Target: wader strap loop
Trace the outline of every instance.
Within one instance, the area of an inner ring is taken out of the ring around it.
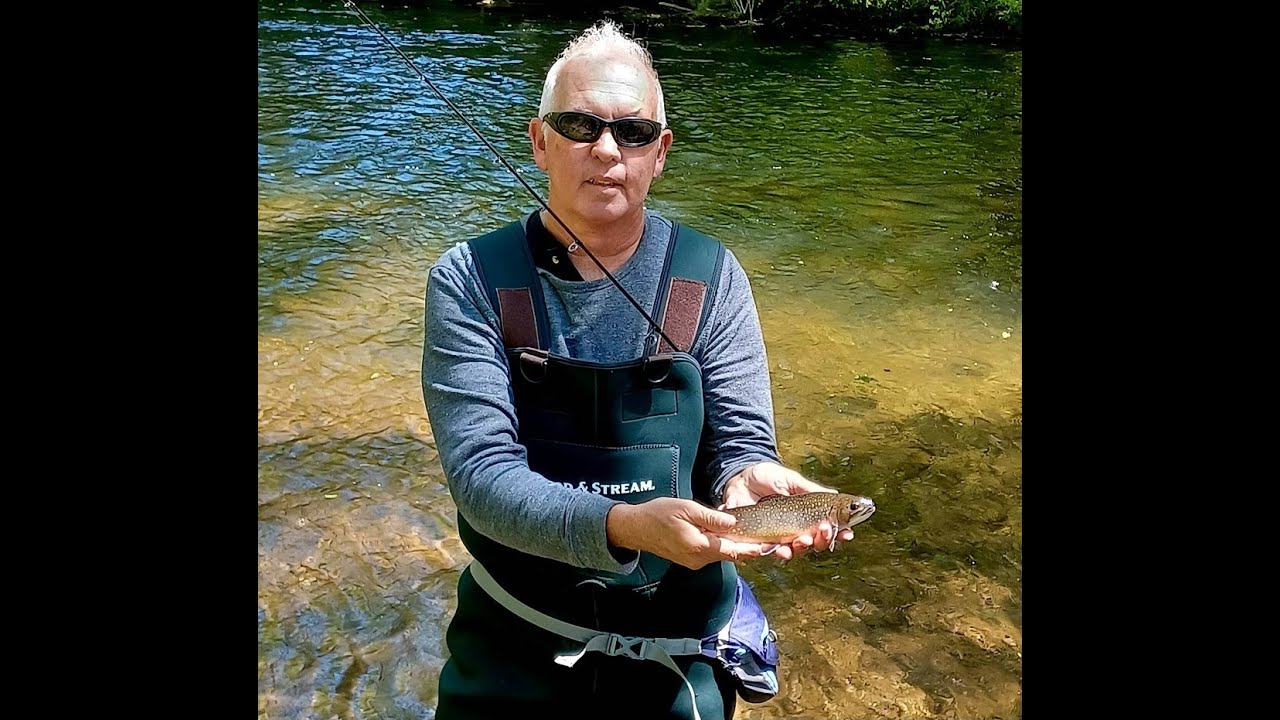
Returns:
[[[549,326],[540,282],[531,256],[523,221],[514,221],[500,228],[468,242],[472,252],[476,272],[499,322],[499,328],[505,348],[531,347],[540,349],[549,339]]]
[[[478,561],[473,560],[469,566],[476,583],[497,602],[513,614],[547,631],[586,644],[580,651],[557,656],[554,661],[562,666],[573,667],[587,652],[599,652],[609,656],[625,657],[630,659],[654,661],[666,667],[680,676],[690,694],[693,708],[694,720],[700,720],[695,691],[685,675],[675,663],[673,656],[703,654],[701,640],[688,638],[651,638],[622,636],[614,633],[607,633],[567,623],[545,614],[523,603],[505,591]]]
[[[663,339],[659,347],[659,352],[671,352],[677,350],[689,351],[692,347],[703,312],[707,288],[706,283],[678,277],[672,277],[668,294],[669,299],[661,322],[664,332],[680,346],[672,349]]]
[[[504,343],[507,347],[540,347],[532,297],[528,288],[498,288],[499,311]]]
[[[700,332],[707,324],[711,306],[717,289],[726,251],[723,244],[691,228],[673,222],[667,257],[660,280],[654,308],[664,332],[678,347],[672,347],[664,340],[651,346],[654,353],[682,351],[690,352]]]

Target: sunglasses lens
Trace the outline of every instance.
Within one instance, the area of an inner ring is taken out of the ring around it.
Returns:
[[[638,147],[647,145],[656,140],[661,131],[661,126],[654,122],[642,119],[624,119],[610,123],[591,115],[578,112],[564,112],[547,116],[559,133],[575,142],[596,142],[606,127],[611,126],[614,137],[618,144],[629,147]]]
[[[557,118],[556,125],[557,129],[568,138],[580,142],[593,142],[598,138],[604,127],[603,123],[597,119],[581,113],[563,113]]]
[[[614,132],[618,141],[623,144],[636,146],[645,145],[653,141],[656,137],[658,132],[653,124],[638,120],[630,120],[617,123],[614,127]]]

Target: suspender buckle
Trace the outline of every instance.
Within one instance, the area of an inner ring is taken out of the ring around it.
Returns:
[[[642,362],[642,372],[645,378],[652,384],[657,384],[667,379],[669,375],[672,365],[672,353],[662,353],[645,357]]]
[[[524,378],[531,383],[539,383],[545,380],[549,361],[547,352],[538,350],[526,350],[520,353],[519,362],[520,371]]]

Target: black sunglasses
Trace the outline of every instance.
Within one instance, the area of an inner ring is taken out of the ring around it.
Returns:
[[[648,145],[658,139],[663,129],[662,125],[655,121],[642,118],[629,117],[609,121],[595,115],[583,112],[570,111],[549,113],[542,118],[547,122],[561,135],[576,142],[595,142],[606,128],[610,129],[617,144],[624,147],[640,147]]]

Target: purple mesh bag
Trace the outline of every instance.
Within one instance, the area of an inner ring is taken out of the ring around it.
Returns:
[[[703,654],[717,659],[736,680],[739,697],[748,702],[759,703],[772,699],[778,693],[777,666],[779,657],[776,642],[776,635],[772,630],[763,611],[747,583],[739,576],[737,580],[737,593],[735,607],[730,621],[720,633],[703,641]]]

